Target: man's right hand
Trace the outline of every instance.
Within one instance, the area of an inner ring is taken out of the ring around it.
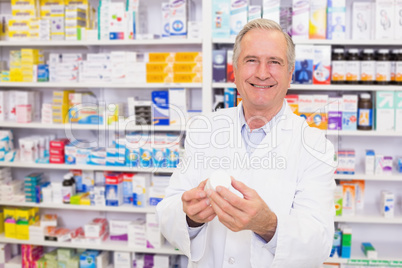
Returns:
[[[187,216],[187,222],[189,227],[198,227],[202,225],[207,222],[212,221],[216,215],[214,211],[210,205],[210,202],[204,189],[207,180],[203,180],[197,187],[187,191],[183,193],[182,198],[183,206],[183,210]]]

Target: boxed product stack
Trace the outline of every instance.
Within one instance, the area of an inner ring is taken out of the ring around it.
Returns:
[[[127,241],[128,241],[128,227],[131,222],[130,221],[122,220],[110,220],[109,223],[110,236],[110,240]]]
[[[147,244],[147,248],[161,248],[163,245],[165,241],[164,237],[162,236],[160,227],[158,222],[156,218],[156,214],[152,213],[147,213],[146,216],[146,230]]]
[[[37,188],[41,183],[43,179],[44,174],[42,173],[32,173],[24,177],[25,200],[27,202],[37,202],[40,197],[41,194],[40,189]]]
[[[69,241],[70,239],[70,230],[66,228],[61,228],[52,226],[49,226],[45,227],[44,235],[44,240],[47,241],[62,242]]]
[[[112,75],[112,70],[111,66],[110,53],[87,53],[87,60],[80,63],[79,78],[79,82],[110,82]]]
[[[28,240],[30,239],[29,232],[29,226],[37,222],[37,218],[36,215],[38,212],[38,208],[19,208],[21,209],[16,209],[15,214],[16,225],[15,226],[15,238],[24,240]]]
[[[61,54],[55,53],[49,53],[49,82],[78,82],[79,71],[79,67],[80,63],[83,59],[82,54],[80,53],[65,53]],[[64,37],[64,31],[63,33],[63,39]]]
[[[44,118],[52,118],[52,122],[55,123],[63,123],[63,124],[68,122],[69,108],[69,94],[75,92],[72,90],[64,90],[62,91],[53,91],[53,99],[52,110],[52,114],[43,114],[44,111],[42,107],[42,121],[43,119]]]
[[[102,218],[95,218],[90,222],[84,225],[84,231],[85,235],[86,243],[90,243],[99,244],[107,238],[109,234],[109,226],[107,220]]]
[[[51,40],[65,40],[65,8],[64,4],[62,5],[52,5],[50,9],[50,20],[51,32],[50,30],[51,36]]]
[[[146,225],[145,220],[140,218],[141,219],[137,219],[129,224],[128,227],[128,245],[134,247],[142,248],[146,248],[147,247],[146,230]]]
[[[69,140],[67,139],[56,139],[50,141],[49,158],[49,163],[60,164],[66,163],[65,162],[65,145],[69,143]]]
[[[149,191],[150,181],[150,176],[149,174],[141,173],[136,173],[132,178],[132,185],[133,201],[133,205],[137,207],[143,207],[147,206],[148,202]]]
[[[149,61],[146,65],[146,82],[149,83],[202,83],[202,52],[186,52],[168,53],[156,52],[154,53],[148,53]]]
[[[152,179],[152,184],[149,189],[149,204],[152,206],[156,206],[165,196],[165,192],[167,187],[169,186],[170,176],[160,176],[153,174]]]
[[[24,245],[21,245],[22,267],[31,267],[40,259],[44,252],[43,247],[44,246],[28,245],[22,244]]]
[[[6,182],[5,183],[0,185],[0,200],[3,201],[12,201],[10,200],[17,201],[25,201],[24,194],[24,185],[23,181],[13,180],[12,181]],[[10,176],[12,175],[8,175],[6,176]]]
[[[79,92],[69,93],[69,123],[88,124],[103,124],[104,113],[104,109],[100,106],[97,105],[98,103],[96,96],[91,92]]]
[[[9,40],[28,40],[37,38],[37,31],[34,26],[37,26],[38,23],[36,18],[37,14],[37,10],[36,1],[30,0],[25,1],[11,1],[11,10],[12,18],[8,22],[8,32]]]
[[[66,6],[65,11],[65,40],[83,40],[84,36],[83,35],[85,30],[86,24],[86,14],[85,10],[73,5],[71,6]]]
[[[123,204],[123,177],[121,173],[113,172],[107,172],[109,173],[105,173],[105,183],[106,181],[105,190],[106,202],[106,206],[119,206]]]

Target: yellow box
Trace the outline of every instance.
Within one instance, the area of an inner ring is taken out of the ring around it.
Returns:
[[[146,72],[149,73],[172,73],[173,71],[173,64],[171,63],[164,63],[148,62],[150,63],[146,63]]]
[[[65,104],[61,105],[52,105],[52,113],[53,119],[58,118],[62,119],[61,120],[61,123],[67,123],[68,121],[68,119],[69,105]]]
[[[202,63],[187,63],[175,62],[173,65],[173,72],[178,73],[184,72],[188,72],[201,73],[202,71]]]
[[[30,36],[30,34],[29,30],[27,31],[9,31],[8,34],[10,40],[29,40]]]
[[[66,90],[62,91],[53,91],[53,102],[56,103],[64,104],[68,105],[69,101],[69,94],[76,92],[73,90]]]
[[[148,54],[149,60],[149,62],[168,63],[173,63],[175,60],[175,53],[163,52],[152,52]]]
[[[146,76],[146,82],[149,83],[172,83],[173,81],[173,76],[172,74],[164,73],[147,73]]]
[[[11,0],[11,5],[14,6],[35,6],[36,2],[36,0]]]
[[[4,208],[3,212],[4,214],[4,225],[5,237],[10,238],[15,238],[16,236],[16,209],[14,208]]]
[[[0,233],[4,233],[4,213],[2,212],[0,212]]]
[[[19,9],[15,9],[13,10],[12,11],[12,16],[15,18],[21,18],[26,19],[35,18],[36,16],[36,10],[34,9],[25,9],[27,10]]]
[[[175,62],[197,62],[202,63],[202,52],[177,52],[175,55]]]
[[[201,83],[202,81],[202,75],[198,73],[174,73],[173,76],[173,82],[176,83]]]
[[[58,124],[63,124],[63,120],[60,118],[54,118],[52,119],[53,123]]]
[[[30,23],[30,19],[10,19],[8,22],[9,31],[29,31]]]

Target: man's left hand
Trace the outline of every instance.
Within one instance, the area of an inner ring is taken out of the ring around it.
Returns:
[[[261,236],[265,240],[269,242],[275,233],[277,224],[277,219],[276,214],[271,211],[268,206],[255,190],[246,186],[244,183],[236,180],[232,177],[232,186],[242,194],[244,198],[242,198],[233,193],[226,188],[221,186],[216,187],[216,192],[212,190],[207,191],[208,196],[210,199],[212,207],[219,219],[219,221],[232,231],[237,232],[243,230],[250,230]]]

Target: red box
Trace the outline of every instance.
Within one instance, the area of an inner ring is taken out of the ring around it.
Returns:
[[[50,163],[59,164],[63,164],[65,163],[65,159],[64,155],[50,155],[49,157],[49,161]]]
[[[65,154],[64,147],[62,148],[52,148],[52,146],[49,150],[50,157],[51,156],[61,156]]]
[[[59,139],[51,140],[50,143],[50,148],[64,148],[65,145],[69,143],[69,140],[65,138],[66,139]]]

